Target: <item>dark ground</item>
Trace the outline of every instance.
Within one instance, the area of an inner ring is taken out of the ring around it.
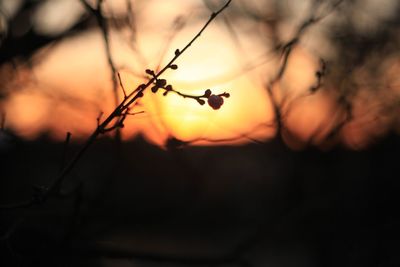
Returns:
[[[326,153],[314,148],[295,153],[276,141],[261,145],[252,144],[234,147],[190,147],[167,152],[149,144],[139,138],[121,146],[119,155],[112,140],[102,139],[94,145],[69,177],[63,187],[65,193],[78,190],[62,198],[49,200],[46,204],[25,210],[0,211],[0,225],[1,229],[0,266],[235,266],[236,262],[224,264],[225,259],[239,257],[254,266],[292,267],[299,266],[400,266],[400,218],[398,209],[400,186],[400,138],[393,134],[364,151],[350,151],[339,147]],[[28,199],[33,194],[32,185],[46,185],[59,172],[64,144],[50,142],[45,138],[32,142],[26,142],[14,137],[5,137],[3,132],[0,144],[0,202],[4,203]],[[69,158],[80,145],[72,144],[67,152]]]

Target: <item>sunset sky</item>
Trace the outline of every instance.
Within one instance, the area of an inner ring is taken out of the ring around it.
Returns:
[[[240,14],[233,16],[236,9],[232,8],[212,23],[195,43],[177,60],[178,70],[168,70],[163,77],[178,90],[187,94],[202,95],[206,89],[211,89],[213,93],[229,92],[230,96],[219,110],[213,110],[208,105],[201,106],[194,100],[171,94],[166,97],[148,91],[134,110],[145,112],[129,118],[122,132],[125,139],[131,138],[140,132],[152,143],[162,144],[171,136],[196,144],[206,144],[210,141],[225,140],[236,143],[266,140],[274,135],[274,115],[266,87],[279,67],[279,54],[274,53],[272,39],[263,25]],[[34,66],[28,66],[22,61],[17,61],[17,70],[11,79],[2,79],[6,91],[11,92],[1,103],[1,109],[6,115],[5,126],[24,138],[33,139],[46,132],[53,138],[61,141],[68,130],[76,138],[83,138],[96,128],[96,119],[101,112],[108,114],[114,107],[110,70],[107,63],[102,35],[96,26],[88,30],[41,49],[34,56]],[[208,18],[210,11],[204,3],[210,4],[215,11],[224,1],[179,0],[163,1],[134,1],[134,29],[128,27],[112,28],[110,36],[112,57],[119,71],[126,90],[131,91],[146,80],[144,69],[161,69],[172,57],[175,49],[183,47],[197,32]],[[314,144],[320,142],[333,126],[332,121],[338,114],[337,100],[338,96],[337,84],[326,82],[324,89],[311,96],[304,96],[315,83],[321,57],[329,61],[335,58],[337,53],[325,35],[330,26],[341,19],[337,13],[332,13],[308,31],[290,55],[288,67],[277,89],[279,94],[293,100],[289,113],[285,119],[288,128],[301,140],[308,141],[312,135]],[[386,97],[369,94],[368,87],[378,86],[369,84],[365,89],[354,95],[354,120],[342,129],[342,142],[354,148],[366,146],[371,138],[384,134],[393,123],[393,118],[380,116]],[[85,10],[78,0],[44,1],[32,18],[31,26],[35,31],[51,36],[66,30],[85,14]],[[379,23],[392,17],[397,5],[396,1],[370,1],[366,2],[354,17],[354,25],[360,32],[375,30],[381,27]],[[306,1],[286,1],[287,18],[278,25],[279,39],[290,40],[298,26],[308,15],[309,6]],[[399,55],[387,63],[383,87],[389,87],[394,93],[388,97],[394,101],[398,98],[399,70]],[[106,1],[104,7],[107,18],[129,15],[125,1]],[[268,17],[268,4],[262,5],[260,1],[245,1],[247,5]],[[19,1],[1,1],[2,8],[11,13],[17,9]],[[0,75],[5,76],[12,67],[5,63],[0,69]],[[362,69],[354,75],[360,82],[365,80]],[[374,18],[364,16],[363,11],[374,10]],[[232,5],[237,8],[244,2],[238,1]],[[119,90],[120,99],[123,93]]]

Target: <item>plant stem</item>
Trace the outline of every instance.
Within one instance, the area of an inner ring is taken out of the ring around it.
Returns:
[[[68,163],[64,167],[60,173],[43,192],[39,199],[34,197],[30,200],[18,203],[7,204],[0,207],[0,209],[11,209],[28,207],[36,204],[40,204],[46,201],[49,197],[57,194],[62,183],[80,160],[90,146],[94,143],[98,136],[104,133],[110,123],[116,118],[121,116],[135,101],[143,96],[144,91],[174,63],[202,34],[212,21],[224,10],[228,7],[232,0],[228,0],[218,11],[212,13],[210,17],[199,31],[181,50],[177,49],[173,58],[156,74],[144,84],[140,86],[135,90],[128,94],[107,117],[103,122],[98,125],[91,135],[87,139],[82,147]]]

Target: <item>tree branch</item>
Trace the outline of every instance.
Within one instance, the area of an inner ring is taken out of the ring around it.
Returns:
[[[114,100],[115,106],[117,107],[119,103],[118,90],[118,84],[117,77],[118,71],[112,57],[109,32],[109,27],[103,15],[102,3],[105,1],[101,0],[97,0],[96,8],[94,8],[85,0],[80,0],[87,10],[90,13],[94,16],[101,31],[104,43],[107,61],[110,69],[112,85],[112,89]],[[116,140],[120,142],[120,133],[118,127],[116,134]],[[124,89],[122,89],[125,97],[126,97]]]
[[[318,8],[321,3],[317,2],[313,5],[309,16],[303,23],[299,25],[294,36],[284,45],[277,48],[282,50],[282,62],[276,74],[267,86],[267,91],[271,101],[275,115],[276,130],[278,134],[281,132],[284,126],[283,121],[282,110],[281,104],[276,100],[274,92],[274,87],[282,78],[287,68],[288,63],[293,47],[297,45],[306,30],[332,13],[344,0],[337,0],[331,7],[329,11],[320,15],[315,14]],[[322,75],[317,75],[317,85],[311,88],[311,91],[315,91],[320,88],[321,84],[321,79]],[[325,71],[325,61],[323,64],[323,71]]]
[[[53,196],[57,195],[59,187],[82,157],[95,141],[99,135],[103,134],[113,120],[124,114],[130,107],[133,103],[143,96],[146,89],[156,81],[165,71],[169,69],[174,62],[195,42],[214,19],[224,10],[228,7],[232,0],[228,0],[218,11],[212,13],[207,21],[199,31],[181,50],[177,49],[173,58],[156,74],[144,84],[139,85],[137,89],[128,94],[108,116],[104,121],[100,123],[88,138],[81,149],[74,156],[64,167],[58,176],[52,181],[48,187],[42,189],[39,194],[35,195],[32,199],[18,203],[8,204],[0,206],[0,209],[7,209],[24,208],[43,203]],[[90,10],[94,9],[86,1],[82,0],[84,5]],[[99,0],[97,7],[101,6],[101,0]]]

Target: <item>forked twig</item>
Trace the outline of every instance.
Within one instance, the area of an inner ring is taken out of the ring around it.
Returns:
[[[169,69],[178,58],[195,42],[214,19],[223,11],[228,7],[232,0],[228,0],[220,9],[210,15],[210,17],[196,35],[181,49],[176,49],[174,56],[162,69],[149,79],[147,83],[139,85],[137,89],[126,95],[122,101],[118,105],[107,117],[103,122],[100,122],[96,128],[88,138],[82,147],[68,163],[64,167],[60,173],[51,183],[47,188],[42,187],[38,194],[37,194],[29,200],[18,203],[8,204],[0,206],[0,209],[7,209],[28,207],[45,202],[49,197],[57,195],[59,187],[68,175],[76,165],[88,149],[94,143],[98,136],[102,134],[111,128],[117,128],[121,125],[109,125],[117,118],[128,115],[130,106],[136,102],[139,98],[143,97],[145,90],[153,84],[165,71]],[[101,4],[102,0],[98,0],[97,9]],[[117,123],[121,122],[119,119]],[[86,1],[82,1],[87,4]],[[89,5],[88,7],[93,8]]]
[[[344,0],[338,0],[333,4],[331,5],[331,9],[324,13],[319,15],[314,14],[318,8],[318,4],[312,6],[312,10],[310,11],[310,15],[303,23],[299,25],[294,35],[287,43],[282,46],[278,47],[282,52],[282,61],[276,74],[272,79],[267,86],[267,92],[269,96],[275,115],[275,121],[278,135],[282,131],[284,127],[283,116],[281,109],[281,104],[276,100],[274,92],[274,87],[282,78],[286,70],[293,47],[297,45],[307,29],[324,19],[332,13]],[[310,91],[314,92],[320,88],[321,84],[322,73],[317,74],[317,86],[310,88]],[[323,62],[323,69],[325,72],[325,62]]]

